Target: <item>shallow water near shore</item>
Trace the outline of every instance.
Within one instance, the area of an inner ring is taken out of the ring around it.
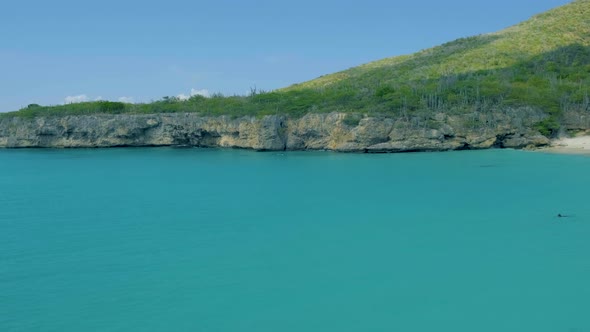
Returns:
[[[0,331],[465,331],[590,331],[590,203],[590,158],[506,150],[435,153],[369,155],[320,152],[256,153],[247,150],[153,149],[57,150],[0,150]],[[557,219],[558,212],[572,217]]]

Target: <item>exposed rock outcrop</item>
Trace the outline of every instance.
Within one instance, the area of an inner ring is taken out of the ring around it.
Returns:
[[[71,148],[141,146],[182,146],[240,148],[259,150],[329,150],[347,152],[376,152],[440,151],[469,149],[538,147],[548,145],[550,141],[533,128],[545,115],[530,108],[521,108],[502,112],[479,114],[448,115],[440,113],[427,117],[358,116],[358,121],[346,121],[347,113],[308,114],[298,119],[280,115],[233,118],[228,116],[212,117],[201,116],[195,113],[179,114],[158,114],[136,115],[132,114],[43,117],[29,119],[17,117],[0,119],[0,147],[13,148]],[[571,114],[567,117],[578,126],[588,127],[590,123],[579,124],[580,114]]]

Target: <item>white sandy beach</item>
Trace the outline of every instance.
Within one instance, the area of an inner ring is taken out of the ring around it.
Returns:
[[[586,154],[590,155],[590,136],[580,136],[579,137],[567,138],[563,138],[552,141],[551,146],[545,148],[539,150],[545,152],[557,153],[574,154]]]

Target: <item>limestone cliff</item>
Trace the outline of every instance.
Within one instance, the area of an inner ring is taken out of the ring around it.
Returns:
[[[228,116],[206,117],[194,113],[137,115],[131,114],[24,118],[16,117],[0,119],[0,147],[13,148],[68,148],[142,146],[181,146],[242,148],[260,150],[328,150],[350,152],[382,152],[435,151],[494,148],[522,148],[543,146],[549,144],[549,140],[534,129],[534,125],[546,117],[542,113],[526,107],[499,112],[452,115],[440,113],[421,118],[354,115],[341,113],[317,114],[308,114],[300,118],[292,118],[280,115],[234,118]],[[567,115],[573,127],[590,128],[590,118],[583,114],[575,113]]]

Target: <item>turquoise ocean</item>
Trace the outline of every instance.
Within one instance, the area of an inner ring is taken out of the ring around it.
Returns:
[[[284,332],[297,331],[483,331],[590,332],[590,158],[507,150],[375,155],[314,152],[263,153],[239,150],[141,148],[92,150],[0,150],[0,331],[227,331]],[[557,219],[558,212],[571,217]]]

